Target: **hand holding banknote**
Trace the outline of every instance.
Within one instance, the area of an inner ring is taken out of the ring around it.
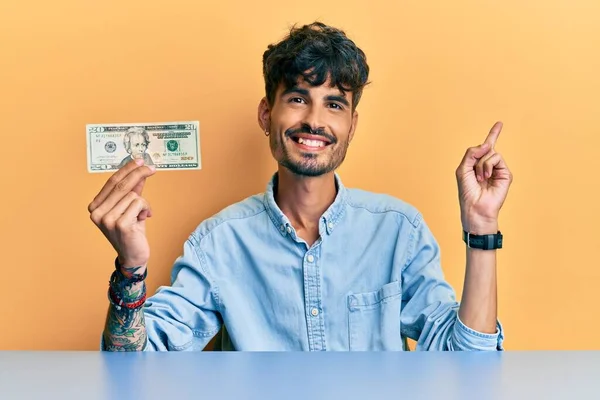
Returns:
[[[164,171],[175,170],[197,170],[201,168],[199,132],[199,121],[180,121],[176,122],[92,124],[86,126],[88,172],[114,172],[88,207],[91,219],[107,238],[117,252],[119,261],[124,273],[136,268],[135,273],[143,274],[150,254],[148,242],[145,233],[145,219],[151,216],[150,206],[142,196],[142,190],[146,179],[158,170]]]
[[[135,274],[143,274],[150,255],[149,245],[145,233],[145,220],[151,216],[150,204],[142,197],[142,192],[146,179],[155,173],[156,169],[154,166],[145,166],[142,159],[133,159],[111,176],[98,194],[88,206],[88,211],[93,222],[104,234],[117,252],[120,265],[125,269],[136,267],[143,267],[136,270]]]

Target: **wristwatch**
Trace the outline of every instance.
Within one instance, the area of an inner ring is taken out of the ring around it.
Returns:
[[[502,249],[503,237],[499,230],[496,234],[476,235],[463,231],[463,240],[469,248],[473,248],[478,249],[487,250]]]

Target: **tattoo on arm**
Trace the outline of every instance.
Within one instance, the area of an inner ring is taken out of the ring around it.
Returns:
[[[135,267],[128,267],[120,268],[121,273],[127,278],[130,278],[139,273],[137,272],[144,267],[142,266],[137,266]]]
[[[139,308],[135,310],[132,310],[122,307],[119,311],[114,305],[110,304],[104,331],[104,350],[111,351],[141,351],[145,349],[147,340],[147,336],[143,309]],[[145,288],[145,282],[141,281],[125,286],[123,291],[119,294],[125,302],[130,302],[138,300]]]

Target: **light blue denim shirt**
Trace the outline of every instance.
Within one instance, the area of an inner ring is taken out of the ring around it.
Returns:
[[[502,350],[503,332],[499,321],[496,334],[481,333],[467,327],[458,318],[458,304],[453,290],[445,280],[440,264],[440,251],[437,243],[421,215],[413,206],[393,197],[344,187],[339,176],[335,176],[338,192],[335,200],[319,221],[320,238],[310,247],[300,238],[274,200],[275,173],[264,194],[255,195],[228,207],[200,224],[184,244],[183,254],[176,260],[172,270],[172,285],[161,287],[147,300],[144,309],[148,339],[146,350],[201,350],[219,332],[216,347],[225,350],[315,351],[406,350],[406,337],[417,341],[417,350]]]

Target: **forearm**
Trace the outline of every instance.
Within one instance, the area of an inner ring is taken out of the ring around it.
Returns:
[[[104,350],[111,351],[141,351],[145,349],[147,336],[143,309],[141,306],[135,309],[131,310],[125,307],[116,307],[114,304],[110,304],[103,333],[104,341]],[[145,291],[144,281],[140,281],[124,287],[118,295],[125,303],[130,303],[139,300],[143,295]]]
[[[141,309],[136,311],[130,312],[117,311],[112,304],[109,308],[104,331],[104,350],[109,351],[144,351],[146,344],[146,331],[143,311]]]
[[[483,250],[470,248],[466,247],[466,270],[464,282],[463,293],[459,313],[459,317],[466,326],[478,332],[494,334],[497,330],[497,281],[496,274],[497,250]],[[497,232],[497,225],[484,229],[485,233]]]

